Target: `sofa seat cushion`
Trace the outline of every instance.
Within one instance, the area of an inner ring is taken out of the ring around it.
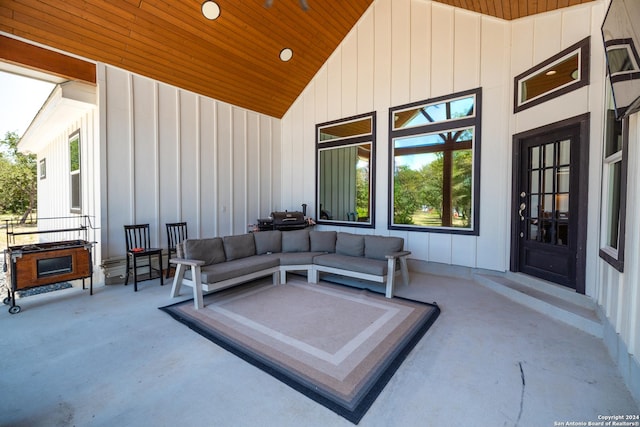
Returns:
[[[279,266],[279,258],[272,256],[254,256],[248,257],[202,267],[201,270],[201,282],[210,284],[256,272],[270,268]],[[191,269],[185,272],[186,279],[191,279]]]
[[[288,253],[284,253],[278,254],[280,259],[280,265],[288,266],[289,265],[299,265],[312,264],[315,256],[324,254],[322,252],[292,252]]]
[[[378,260],[369,258],[349,256],[337,254],[325,254],[314,257],[314,264],[321,266],[325,266],[362,273],[370,274],[380,276],[387,275],[388,265],[387,261]]]

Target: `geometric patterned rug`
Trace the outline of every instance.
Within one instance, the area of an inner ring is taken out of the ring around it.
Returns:
[[[311,284],[291,277],[287,284],[274,286],[269,278],[234,287],[205,296],[203,309],[195,310],[192,299],[160,308],[196,332],[340,415],[355,424],[359,422],[408,354],[438,317],[440,310],[437,305],[407,300],[396,297],[389,299],[376,292],[326,283]]]

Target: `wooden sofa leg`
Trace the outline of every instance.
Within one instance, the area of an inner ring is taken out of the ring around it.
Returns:
[[[191,265],[193,282],[194,303],[195,309],[200,309],[204,307],[203,300],[203,293],[201,273],[201,269],[199,265]]]
[[[317,284],[318,283],[318,279],[319,273],[317,269],[313,267],[309,270],[308,271],[308,282],[313,284]]]
[[[171,297],[175,298],[180,295],[180,290],[184,276],[185,270],[185,266],[182,264],[177,264],[176,269],[174,276],[171,292]]]
[[[406,257],[401,257],[400,260],[400,267],[403,280],[403,283],[405,286],[409,286],[409,273],[408,268],[407,261]]]

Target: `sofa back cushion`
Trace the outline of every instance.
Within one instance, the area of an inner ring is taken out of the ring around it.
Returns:
[[[235,259],[239,259],[254,255],[256,254],[256,248],[252,232],[247,234],[228,236],[223,237],[223,243],[226,260],[230,261]]]
[[[404,239],[400,237],[367,235],[364,239],[365,244],[364,255],[367,258],[385,260],[387,255],[402,251],[404,246]]]
[[[269,253],[278,253],[282,252],[282,232],[279,230],[270,230],[266,231],[253,232],[253,235],[255,243],[256,250],[256,254],[259,255]]]
[[[336,231],[309,231],[310,243],[310,251],[315,252],[319,252],[334,253],[336,249]]]
[[[352,256],[364,256],[364,249],[365,245],[364,240],[364,236],[350,233],[338,232],[336,242],[336,253],[338,254]]]
[[[218,237],[214,238],[192,239],[187,239],[183,241],[184,257],[188,259],[202,260],[207,265],[220,263],[226,261],[222,239]]]
[[[310,247],[309,238],[309,230],[305,228],[306,229],[287,231],[282,232],[282,252],[308,252]]]

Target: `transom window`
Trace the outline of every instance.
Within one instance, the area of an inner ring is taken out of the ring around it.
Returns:
[[[390,157],[391,161],[390,176],[391,188],[389,213],[389,228],[467,234],[478,234],[478,219],[480,123],[481,88],[465,92],[390,109],[390,118],[392,125],[390,132]]]
[[[589,84],[590,38],[586,38],[579,42],[537,65],[514,78],[514,113],[544,102]]]

